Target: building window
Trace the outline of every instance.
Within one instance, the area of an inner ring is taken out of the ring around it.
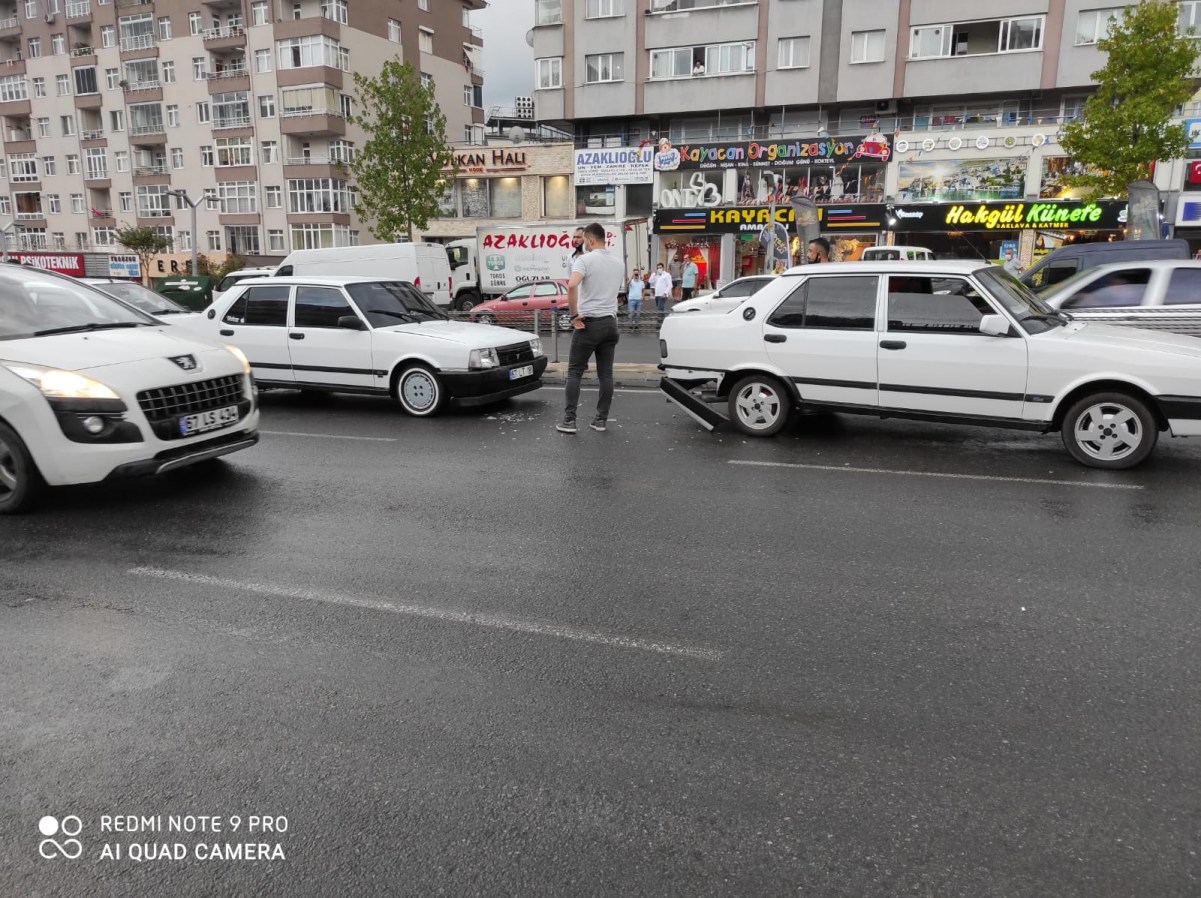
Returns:
[[[130,159],[129,152],[124,150],[117,150],[114,154],[115,167],[118,172],[128,172],[130,168]]]
[[[37,98],[47,97],[46,86],[46,81],[44,77],[35,77],[32,79],[33,89],[33,96]],[[19,85],[23,94],[24,91],[25,80],[20,76],[8,76],[0,81],[6,85],[10,84]],[[10,99],[25,99],[25,96],[14,96]],[[7,101],[10,97],[3,98]]]
[[[203,18],[201,13],[197,12],[192,12],[188,14],[189,26],[189,33],[192,35],[200,35],[203,30]]]
[[[84,196],[81,194],[71,194],[70,197],[72,213],[81,214],[85,212]]]
[[[14,182],[35,182],[39,180],[38,169],[38,159],[32,154],[18,154],[9,157],[9,179]]]
[[[539,26],[545,26],[562,24],[562,0],[535,0],[535,24]]]
[[[159,40],[165,41],[172,39],[172,25],[170,17],[160,17],[158,20],[158,32]]]
[[[180,121],[179,108],[177,104],[168,104],[165,108],[167,126],[174,128],[180,126]]]
[[[430,11],[430,0],[418,0],[418,6],[420,10],[426,11]]]
[[[0,78],[0,102],[22,101],[28,99],[27,85],[24,77],[20,75],[10,75]],[[42,93],[37,93],[35,83],[35,96],[44,96],[45,84],[44,79],[34,79],[42,81],[41,86]]]
[[[339,22],[344,25],[348,23],[347,10],[347,0],[321,0],[320,9],[322,17]]]
[[[38,117],[36,121],[39,137],[50,137],[50,121],[49,117]]]
[[[52,55],[64,55],[66,51],[65,38],[63,34],[53,34],[51,40]]]
[[[59,195],[55,194],[47,194],[47,210],[49,214],[61,214],[61,199]]]
[[[70,75],[66,74],[56,75],[56,90],[58,96],[66,96],[71,94]]]
[[[292,249],[313,249],[350,246],[350,231],[349,226],[325,224],[298,224],[291,227]]]
[[[182,148],[170,148],[171,164],[173,169],[180,169],[184,168],[184,153]]]
[[[122,109],[110,110],[110,130],[114,132],[121,132],[125,131],[125,111]]]
[[[104,148],[90,148],[85,151],[85,180],[102,180],[108,178],[107,153]]]
[[[73,115],[60,116],[60,124],[63,137],[64,136],[72,136],[76,134],[75,125],[75,119]]]
[[[164,61],[161,66],[163,83],[176,83],[176,70],[174,61]]]
[[[279,186],[266,186],[264,190],[265,208],[272,209],[282,208],[283,204],[282,197],[282,188]]]
[[[222,252],[222,236],[220,231],[214,230],[206,231],[207,248],[209,252]]]
[[[744,42],[673,48],[651,51],[651,79],[657,79],[704,75],[740,74],[754,71],[755,42]]]
[[[255,225],[243,225],[241,226],[226,226],[226,232],[227,240],[230,254],[257,255],[261,253],[258,229]]]
[[[237,138],[217,138],[215,142],[217,167],[253,166],[252,139],[248,137],[239,137]]]
[[[422,53],[431,54],[434,52],[433,41],[433,32],[422,27],[418,32],[419,40],[419,51]]]
[[[102,48],[112,48],[115,44],[115,26],[109,25],[105,25],[100,27],[101,43]]]
[[[624,15],[624,4],[623,0],[587,0],[585,16],[590,19],[595,18],[612,17]]]
[[[196,104],[197,121],[201,124],[209,123],[211,119],[211,113],[210,104],[207,102],[201,102]]]
[[[268,252],[275,253],[281,253],[285,252],[285,246],[284,231],[281,229],[268,229],[267,234]]]
[[[1010,52],[1026,50],[1038,50],[1042,48],[1044,24],[1044,20],[1042,16],[1004,20],[1001,24],[1000,37],[998,48],[998,52]]]
[[[351,191],[345,181],[334,179],[311,178],[288,180],[288,211],[292,213],[332,212],[347,213],[353,209],[353,199]]]
[[[237,181],[235,182],[223,182],[218,185],[218,193],[220,204],[220,212],[228,214],[252,214],[257,213],[257,183],[252,181]]]
[[[603,54],[589,55],[585,57],[585,67],[586,83],[595,83],[623,81],[624,53],[609,53]]]
[[[192,236],[190,230],[179,230],[176,236],[176,247],[178,251],[186,251],[190,252],[192,248]]]
[[[278,65],[279,69],[291,69],[322,66],[341,68],[340,44],[326,35],[314,35],[277,41]]]
[[[334,139],[329,142],[329,157],[331,162],[348,165],[353,162],[355,150],[354,142],[343,139]]]
[[[387,30],[388,40],[394,43],[401,43],[401,23],[393,19],[388,19],[387,25],[388,31]]]
[[[52,156],[46,156],[42,158],[42,167],[45,176],[50,177],[57,175],[56,157]]]
[[[536,59],[536,78],[535,83],[536,89],[556,89],[562,87],[562,56]]]
[[[150,13],[136,15],[124,16],[118,20],[118,28],[120,39],[120,47],[122,51],[138,50],[152,48],[155,43],[155,28],[153,18]]]
[[[29,58],[41,58],[41,42],[39,37],[30,37],[27,42]]]
[[[260,118],[274,118],[276,114],[275,96],[270,94],[258,97],[258,113]]]
[[[214,128],[247,127],[251,122],[249,100],[248,95],[244,92],[228,92],[213,95],[211,99],[213,118],[212,124]]]
[[[213,167],[214,163],[214,154],[212,146],[202,145],[200,148],[201,163],[203,167]]]
[[[208,70],[206,57],[195,57],[192,59],[193,75],[194,80],[198,81],[207,80]]]
[[[275,164],[279,162],[279,148],[278,141],[272,140],[260,142],[260,159],[262,164]]]
[[[885,30],[852,32],[851,41],[851,64],[863,63],[882,62],[885,58]]]
[[[135,188],[136,194],[136,213],[138,217],[149,218],[168,217],[172,214],[166,185],[140,185]]]
[[[219,206],[217,192],[215,188],[204,188],[203,193],[205,208],[211,211],[217,210]],[[179,208],[183,208],[183,203],[181,199]]]
[[[75,93],[80,96],[97,94],[99,90],[97,78],[97,74],[95,66],[84,66],[73,69],[73,73],[75,85]]]
[[[548,176],[543,179],[544,205],[544,213],[546,218],[568,218],[573,216],[575,211],[574,194],[569,176]]]
[[[270,49],[259,49],[254,52],[255,73],[265,73],[271,71],[271,53]]]
[[[944,58],[955,56],[977,55],[1037,49],[1041,49],[1044,17],[1038,16],[1000,20],[978,21],[963,23],[930,25],[912,29],[909,55],[911,59]]]
[[[25,18],[30,19],[36,18],[39,14],[37,0],[25,0],[24,6],[25,12]]]
[[[804,68],[810,66],[810,37],[804,37],[780,38],[779,43],[777,69]]]
[[[1178,33],[1183,36],[1189,34],[1189,29],[1193,30],[1192,37],[1201,37],[1201,2],[1197,0],[1182,0],[1178,5]]]
[[[107,89],[118,89],[120,86],[120,76],[119,69],[115,68],[107,68],[105,71],[106,85]]]
[[[251,26],[260,26],[267,25],[269,21],[269,4],[264,0],[257,0],[251,4]]]

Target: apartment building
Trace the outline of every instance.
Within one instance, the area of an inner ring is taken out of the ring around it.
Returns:
[[[0,0],[0,126],[5,147],[0,176],[8,182],[0,196],[0,227],[9,228],[10,244],[27,249],[93,250],[114,247],[118,227],[151,226],[172,240],[175,253],[189,255],[194,243],[202,253],[279,257],[293,249],[347,245],[372,239],[353,211],[354,188],[340,164],[348,163],[365,136],[347,121],[353,107],[353,73],[375,75],[384,61],[399,56],[435,83],[451,140],[469,139],[482,124],[481,32],[470,25],[470,13],[486,0],[221,0]],[[196,234],[188,201],[196,202]]]

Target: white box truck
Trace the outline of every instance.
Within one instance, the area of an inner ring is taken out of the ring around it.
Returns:
[[[466,311],[486,298],[502,294],[516,286],[533,280],[569,278],[573,247],[572,238],[576,228],[589,222],[548,225],[479,227],[476,238],[457,239],[446,245],[455,287],[454,308]],[[635,266],[645,269],[648,257],[647,224],[645,219],[625,221],[600,221],[606,232],[608,250],[622,260],[628,272]]]
[[[275,272],[277,276],[354,276],[396,279],[411,282],[436,304],[445,308],[452,303],[452,274],[445,249],[440,244],[404,242],[345,247],[299,250],[290,253]]]

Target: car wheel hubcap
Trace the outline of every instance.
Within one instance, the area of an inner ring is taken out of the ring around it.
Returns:
[[[0,440],[0,496],[5,496],[12,493],[17,489],[18,481],[15,456],[11,449],[4,441]]]
[[[432,406],[435,400],[437,391],[436,386],[430,377],[423,373],[416,373],[406,377],[402,386],[402,393],[407,404],[412,408],[422,412]]]
[[[1142,443],[1145,435],[1141,421],[1132,410],[1122,405],[1113,403],[1100,403],[1087,408],[1077,419],[1074,430],[1077,445],[1090,457],[1104,461],[1115,461],[1123,459],[1136,451]]]
[[[765,429],[773,425],[779,418],[781,411],[781,402],[777,393],[766,385],[757,383],[748,385],[739,393],[735,403],[736,411],[741,422],[748,427],[757,430]]]

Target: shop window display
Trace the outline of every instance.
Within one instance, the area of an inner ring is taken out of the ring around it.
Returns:
[[[738,174],[738,205],[768,205],[774,203],[785,204],[795,197],[805,197],[821,203],[860,202],[880,202],[884,195],[885,166],[881,164],[844,163],[836,165],[814,165],[777,171],[759,168],[740,170]]]

